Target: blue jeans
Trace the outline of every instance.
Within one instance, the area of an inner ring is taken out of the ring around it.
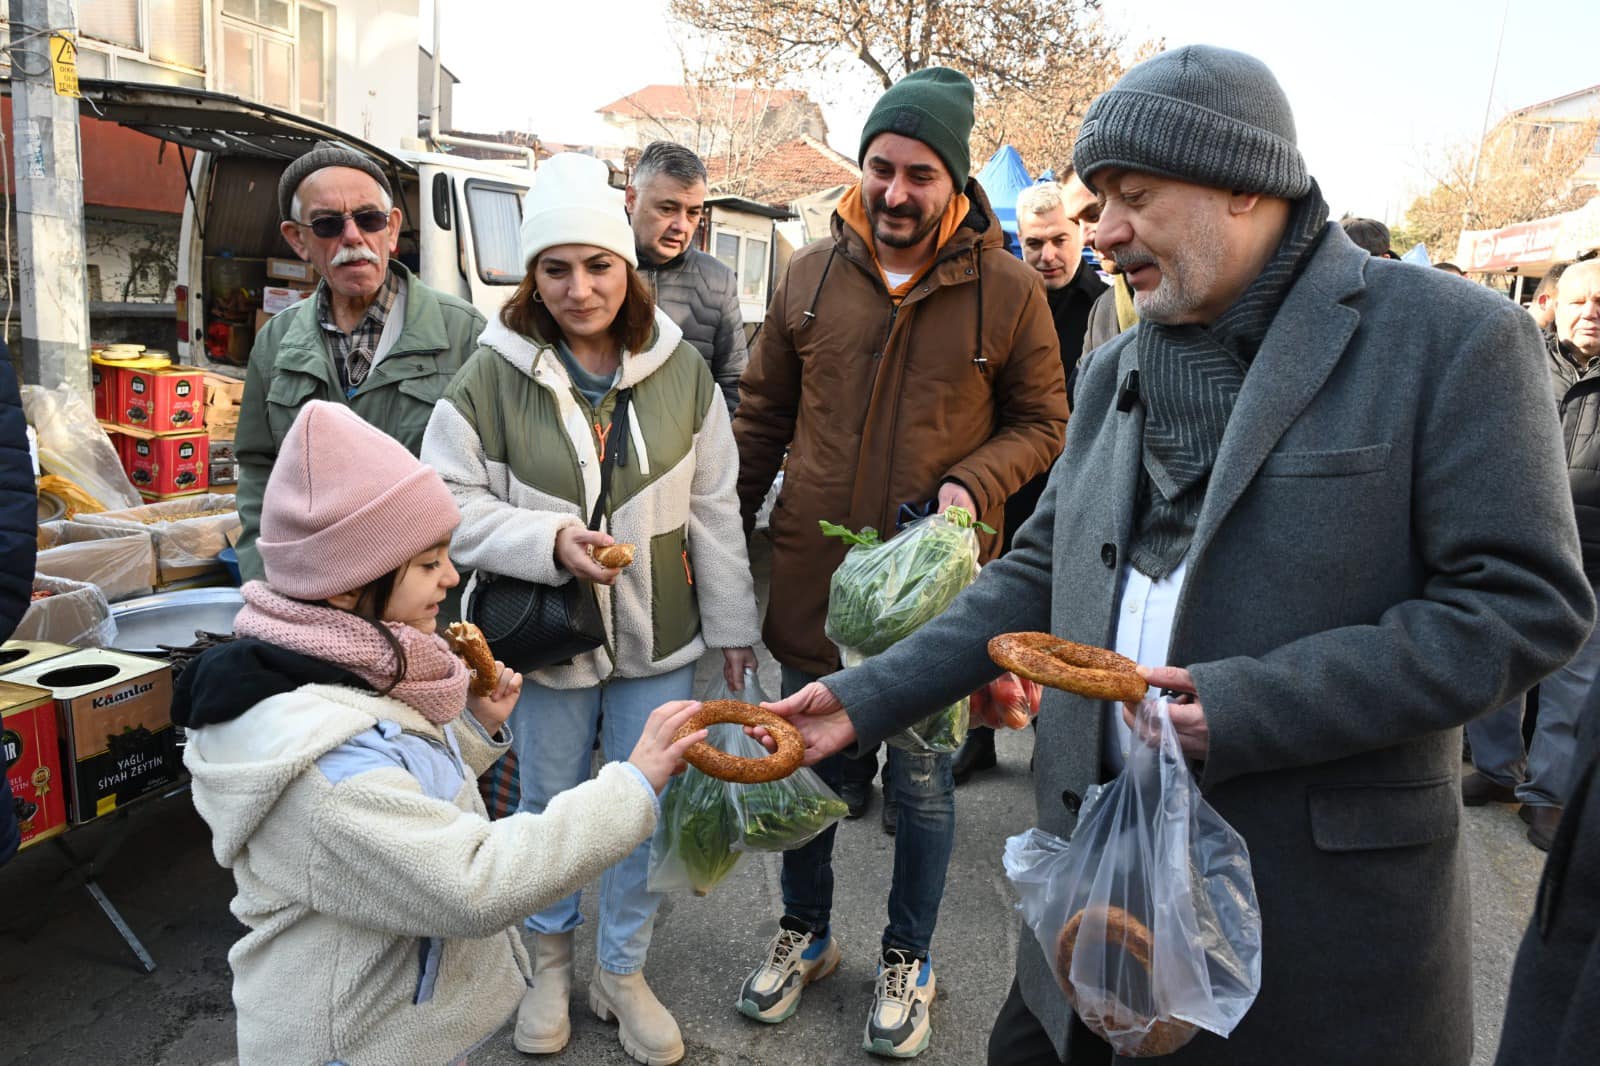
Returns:
[[[1517,801],[1533,806],[1563,806],[1572,785],[1577,723],[1600,670],[1600,626],[1596,628],[1573,658],[1562,668],[1539,684],[1539,712],[1531,745],[1525,747],[1522,732],[1524,698],[1518,698],[1465,726],[1475,768],[1498,784],[1515,788]]]
[[[948,864],[954,843],[955,817],[952,755],[913,754],[888,745],[886,793],[891,791],[899,807],[887,925],[881,942],[884,948],[898,948],[920,956],[928,955],[944,889]],[[829,926],[834,882],[832,855],[837,822],[806,845],[784,853],[781,880],[785,912],[818,930]],[[844,756],[835,754],[813,767],[831,788],[837,788],[842,777]],[[782,695],[791,695],[816,678],[785,666],[782,671]]]
[[[648,714],[663,703],[690,697],[695,667],[691,665],[651,678],[617,679],[596,687],[572,690],[552,689],[527,681],[511,718],[521,786],[520,812],[541,813],[556,795],[589,780],[594,743],[598,734],[606,761],[626,760],[639,740]],[[647,840],[602,874],[596,955],[601,966],[612,973],[629,973],[643,968],[661,895],[646,890],[650,846]],[[529,917],[524,924],[531,932],[560,935],[582,924],[579,890]]]

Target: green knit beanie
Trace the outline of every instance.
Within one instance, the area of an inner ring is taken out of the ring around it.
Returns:
[[[912,72],[888,89],[875,104],[863,127],[857,163],[864,163],[868,145],[881,133],[894,133],[917,140],[929,146],[944,162],[952,177],[957,192],[964,190],[970,171],[969,138],[974,120],[974,92],[971,80],[951,68],[933,67]]]

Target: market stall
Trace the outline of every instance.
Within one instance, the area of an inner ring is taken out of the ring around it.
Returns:
[[[158,355],[132,350],[127,356],[95,354],[95,401],[64,388],[25,387],[24,404],[36,441],[40,504],[33,600],[11,639],[0,647],[0,753],[13,794],[23,849],[47,842],[65,853],[77,878],[110,920],[147,973],[156,964],[95,879],[123,835],[111,832],[94,855],[82,855],[72,846],[73,830],[186,791],[180,735],[171,718],[174,650],[195,642],[197,631],[228,634],[240,603],[236,571],[227,565],[240,525],[232,490],[231,452],[222,478],[215,478],[217,443],[230,448],[238,394]]]

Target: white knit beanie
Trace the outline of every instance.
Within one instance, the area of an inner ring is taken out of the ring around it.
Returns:
[[[623,193],[609,185],[609,168],[599,159],[574,153],[558,153],[538,166],[533,187],[525,194],[521,230],[521,251],[524,264],[530,264],[537,255],[551,247],[568,244],[592,245],[613,252],[637,268],[634,236],[625,212]]]

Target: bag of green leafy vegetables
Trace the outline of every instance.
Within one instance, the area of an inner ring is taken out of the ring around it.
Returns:
[[[673,779],[662,796],[660,816],[651,847],[646,887],[653,892],[690,891],[703,897],[732,871],[742,854],[733,847],[739,836],[739,824],[725,783],[692,767]],[[739,725],[717,724],[708,727],[708,742],[724,751],[738,739],[750,740]]]
[[[857,533],[827,521],[819,523],[825,535],[840,537],[852,545],[831,579],[825,634],[837,645],[846,668],[882,652],[943,612],[961,591],[975,580],[978,572],[977,531],[996,532],[962,507],[949,507],[945,512],[911,522],[887,542],[869,527]],[[964,698],[888,739],[893,746],[916,752],[947,753],[957,751],[966,737],[970,702]]]

